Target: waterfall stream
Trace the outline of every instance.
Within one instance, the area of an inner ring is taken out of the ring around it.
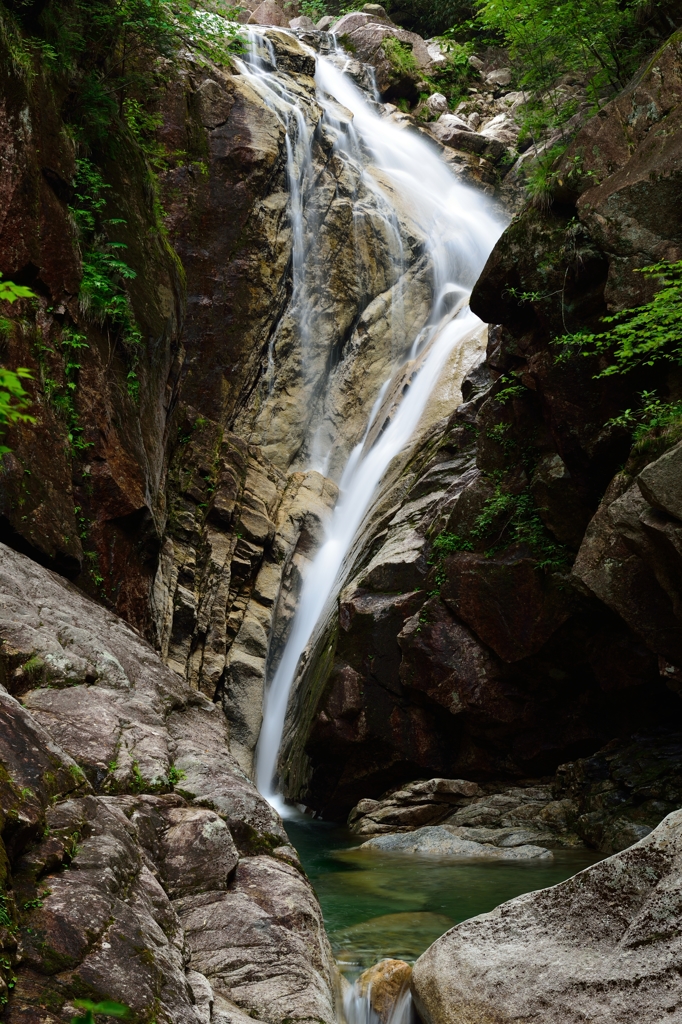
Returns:
[[[376,194],[390,221],[400,205],[418,226],[432,267],[433,301],[428,323],[400,356],[376,398],[363,440],[352,451],[340,480],[340,496],[322,545],[303,580],[300,599],[282,656],[266,691],[262,725],[256,753],[256,781],[260,791],[281,813],[288,813],[277,787],[276,768],[289,697],[300,659],[329,602],[335,599],[346,557],[378,492],[378,487],[393,459],[409,444],[450,355],[481,323],[468,308],[467,296],[504,226],[485,197],[458,181],[434,149],[415,132],[402,129],[378,113],[376,102],[369,100],[337,64],[343,63],[337,55],[335,61],[319,56],[316,61],[317,97],[326,121],[336,131],[336,149],[362,166],[365,180]],[[315,260],[314,243],[303,258],[301,184],[309,164],[310,133],[296,104],[296,94],[287,92],[273,72],[276,66],[272,49],[265,51],[253,32],[250,61],[242,66],[286,126],[292,224],[294,236],[294,302],[299,304],[299,324],[305,345],[305,265]],[[404,381],[397,401],[394,392],[399,381]]]

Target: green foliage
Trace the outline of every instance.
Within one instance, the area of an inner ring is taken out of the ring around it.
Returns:
[[[148,784],[142,775],[137,761],[133,761],[131,768],[131,772],[132,778],[130,786],[133,792],[137,792],[139,793],[143,792],[148,788]]]
[[[11,899],[4,893],[0,891],[0,926],[7,928],[12,928],[14,923],[8,908],[8,905]]]
[[[454,41],[446,36],[439,41],[446,58],[444,63],[438,66],[431,77],[431,81],[437,90],[447,96],[450,107],[456,106],[460,99],[465,96],[475,74],[475,70],[468,60],[474,51],[474,42],[468,41],[463,43]]]
[[[168,783],[172,786],[176,785],[179,782],[186,778],[186,772],[183,770],[178,768],[174,765],[171,765],[168,772]]]
[[[346,32],[337,37],[338,42],[346,52],[353,54],[357,53],[357,48],[350,38],[350,37]]]
[[[67,425],[69,442],[73,453],[84,451],[91,447],[91,442],[86,442],[83,437],[83,431],[75,401],[78,376],[81,367],[79,352],[89,347],[85,335],[81,334],[73,328],[63,327],[57,344],[64,360],[64,382],[61,386],[54,378],[45,377],[43,383],[46,396],[56,410],[62,414]]]
[[[436,566],[434,577],[435,589],[431,591],[429,596],[437,595],[446,579],[445,555],[456,552],[482,550],[486,557],[491,557],[513,544],[521,544],[529,548],[537,561],[536,569],[550,572],[563,571],[570,565],[572,557],[568,549],[562,544],[556,542],[546,529],[540,517],[538,508],[529,490],[516,494],[505,492],[498,483],[493,495],[485,503],[466,536],[441,531],[433,543],[434,556],[429,563]]]
[[[388,36],[382,42],[381,47],[386,57],[394,69],[401,74],[411,74],[415,75],[419,74],[419,67],[412,51],[411,45],[403,42],[392,36]]]
[[[551,90],[558,77],[567,72],[573,72],[586,78],[591,95],[597,100],[605,88],[616,89],[625,85],[646,51],[646,41],[637,38],[638,18],[646,5],[646,0],[479,0],[479,20],[488,28],[503,36],[521,71],[521,84],[539,92]],[[627,49],[622,45],[626,36],[631,44]]]
[[[71,1018],[71,1024],[95,1024],[95,1014],[99,1014],[110,1017],[122,1018],[126,1018],[130,1015],[130,1011],[128,1007],[122,1004],[108,1000],[96,1003],[89,1000],[78,999],[73,1001],[73,1005],[77,1008],[85,1011],[84,1015]]]
[[[656,457],[682,439],[682,401],[664,401],[654,392],[644,391],[639,394],[639,406],[634,409],[627,408],[621,415],[608,421],[607,426],[624,428],[631,433],[633,443],[632,454],[635,458],[646,455],[648,459]]]
[[[29,368],[21,367],[13,370],[0,366],[0,434],[7,427],[17,423],[35,423],[35,418],[26,411],[31,406],[31,398],[24,388],[22,381],[33,379]],[[12,303],[21,298],[35,298],[35,293],[29,288],[7,280],[3,280],[0,272],[0,300]],[[7,335],[11,329],[11,322],[0,317],[0,331]],[[7,447],[0,444],[0,455],[6,454],[11,450]]]
[[[598,333],[579,332],[561,337],[554,343],[560,347],[558,358],[559,363],[577,355],[600,358],[607,365],[596,374],[597,378],[623,374],[659,364],[682,366],[682,261],[656,263],[640,270],[645,276],[659,281],[660,287],[650,302],[604,318],[603,323],[613,325],[606,331]],[[631,431],[635,453],[673,443],[682,435],[682,401],[665,401],[653,391],[641,391],[639,407],[626,409],[618,416],[610,420],[607,425],[626,429]]]
[[[83,272],[79,298],[82,311],[101,326],[106,326],[125,345],[129,360],[127,379],[128,392],[134,400],[138,400],[139,390],[136,369],[138,358],[137,347],[142,343],[142,335],[136,323],[124,283],[136,277],[136,273],[121,257],[126,243],[110,241],[107,236],[107,228],[125,223],[121,218],[105,218],[106,190],[110,188],[90,159],[78,159],[71,210],[81,238]],[[129,101],[130,121],[136,125],[135,130],[142,132],[149,123],[145,118],[144,112],[136,101]]]
[[[40,656],[34,655],[25,662],[21,667],[23,672],[30,676],[40,673],[45,667],[45,663]]]
[[[455,32],[458,39],[475,39],[483,45],[494,44],[499,40],[490,37],[490,33],[486,31],[476,17],[476,8],[474,0],[410,0],[409,7],[406,11],[401,5],[402,13],[410,15],[406,25],[426,38]]]
[[[229,18],[235,9],[220,0],[204,0],[200,5],[188,0],[51,0],[37,19],[32,18],[27,46],[61,83],[68,93],[67,114],[77,136],[84,141],[107,145],[112,142],[111,127],[123,118],[125,100],[133,96],[145,103],[180,58],[184,48],[190,46],[195,58],[229,64],[232,54],[240,49],[238,26]]]
[[[531,203],[539,209],[548,209],[552,201],[552,194],[556,179],[552,168],[558,158],[567,149],[567,142],[553,146],[545,152],[534,162],[526,182],[526,192]],[[542,127],[538,127],[540,133],[545,130],[546,124]]]
[[[499,38],[510,53],[518,85],[532,93],[529,102],[522,107],[519,146],[532,142],[538,156],[540,141],[559,134],[567,140],[571,133],[565,126],[577,111],[578,105],[574,97],[567,98],[563,83],[565,76],[584,87],[596,110],[612,94],[625,86],[652,46],[651,38],[646,29],[666,0],[476,0],[478,24]],[[553,157],[544,153],[530,183],[530,197],[539,207],[547,202]]]
[[[650,367],[659,362],[668,362],[682,366],[682,261],[673,263],[661,262],[642,268],[640,272],[649,278],[659,279],[661,286],[649,303],[604,318],[604,323],[616,325],[604,332],[593,334],[584,332],[563,336],[556,343],[564,347],[564,357],[576,352],[589,356],[607,355],[611,360],[598,376],[621,374],[642,366]]]
[[[33,900],[27,901],[23,904],[23,910],[26,911],[33,909],[41,908],[43,905],[44,898],[51,894],[51,890],[45,888],[41,893],[40,897],[34,898]]]
[[[443,531],[435,539],[433,545],[433,549],[438,552],[442,552],[446,554],[461,551],[473,551],[473,545],[471,541],[449,532]]]
[[[24,389],[22,381],[33,378],[30,370],[21,366],[14,371],[0,366],[0,432],[8,426],[21,422],[34,423],[36,419],[26,411],[31,406],[31,397]],[[0,454],[5,454],[11,450],[5,446],[0,445]]]
[[[35,298],[35,293],[29,288],[25,286],[15,284],[14,282],[6,280],[2,280],[3,275],[0,272],[0,301],[7,301],[12,303],[18,299],[25,298]]]
[[[527,389],[522,384],[510,384],[510,385],[502,388],[495,396],[495,401],[502,405],[506,405],[511,399],[524,397]]]
[[[329,13],[327,7],[325,0],[303,0],[300,4],[301,15],[309,17],[314,22],[318,21]]]
[[[527,489],[519,494],[504,493],[498,484],[494,495],[484,505],[471,530],[471,537],[491,544],[484,553],[489,557],[511,544],[525,544],[538,559],[537,568],[555,571],[565,568],[570,561],[569,551],[552,538],[544,527],[533,497]]]

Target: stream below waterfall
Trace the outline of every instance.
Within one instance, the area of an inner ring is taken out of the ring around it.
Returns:
[[[588,850],[555,850],[552,861],[503,862],[451,861],[358,849],[359,839],[340,826],[303,817],[285,820],[285,828],[318,895],[332,948],[341,972],[350,980],[380,960],[389,957],[413,962],[429,945],[452,926],[474,916],[491,911],[500,904],[524,893],[557,884],[601,858],[601,854]]]

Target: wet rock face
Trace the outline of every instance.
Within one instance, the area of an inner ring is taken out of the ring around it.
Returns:
[[[384,959],[361,974],[356,983],[356,989],[359,995],[368,997],[372,1009],[378,1017],[382,1024],[388,1023],[399,999],[403,994],[408,992],[412,968],[405,961],[393,959]]]
[[[634,1019],[664,1019],[677,1014],[682,994],[679,977],[674,966],[679,955],[677,918],[681,887],[682,811],[669,815],[650,835],[626,851],[585,870],[560,885],[514,899],[491,912],[451,929],[419,958],[413,970],[412,988],[419,1014],[428,1024],[475,1023],[487,1019],[503,1022],[540,1017],[549,1023],[573,1024],[588,1017],[610,1024],[625,1024]]]
[[[110,240],[125,245],[125,261],[137,277],[129,280],[129,295],[142,338],[134,373],[130,353],[79,307],[78,295],[83,268],[69,203],[74,203],[75,150],[62,120],[57,94],[45,78],[28,86],[13,70],[12,55],[2,50],[0,92],[3,98],[0,134],[3,140],[0,240],[0,269],[5,277],[31,287],[38,297],[6,308],[2,313],[27,325],[11,330],[4,342],[3,363],[31,369],[34,380],[29,384],[36,424],[18,426],[11,435],[12,453],[3,463],[0,481],[0,537],[97,593],[96,579],[102,577],[108,599],[131,621],[146,629],[150,624],[148,598],[162,526],[162,492],[167,411],[175,393],[180,349],[179,330],[183,301],[181,277],[172,252],[159,233],[143,160],[133,140],[122,140],[117,161],[103,161],[102,173],[106,185]],[[76,335],[79,369],[70,424],[61,407],[74,381],[66,373]],[[133,372],[137,400],[128,388]]]
[[[3,914],[0,990],[8,999],[4,1014],[11,1023],[29,1019],[70,1020],[73,1000],[86,992],[95,1000],[114,999],[131,1007],[134,1022],[147,1020],[151,1014],[184,1024],[262,1019],[271,1024],[290,1018],[334,1022],[334,967],[317,902],[274,810],[262,799],[228,750],[227,722],[219,707],[182,681],[135,631],[61,579],[3,545],[0,549],[0,663],[4,685],[0,689],[0,879]]]
[[[680,43],[677,33],[626,89],[579,132],[569,151],[548,211],[527,207],[500,238],[472,292],[471,308],[490,325],[486,366],[465,385],[462,405],[395,505],[407,514],[417,498],[424,501],[412,527],[421,544],[404,543],[417,554],[404,561],[400,585],[382,581],[380,562],[389,549],[382,522],[366,560],[358,559],[356,590],[343,593],[336,633],[329,630],[316,684],[317,712],[298,743],[304,750],[291,793],[332,816],[344,813],[361,798],[376,799],[389,788],[426,774],[473,779],[551,775],[558,766],[589,755],[612,739],[680,729],[680,498],[679,445],[666,453],[664,440],[628,460],[629,437],[609,424],[647,386],[677,395],[674,377],[647,367],[628,377],[596,378],[603,365],[581,357],[559,360],[555,339],[578,329],[594,330],[606,313],[647,297],[635,288],[635,269],[660,258],[678,259]],[[626,834],[637,839],[636,816],[617,834],[615,809],[602,809],[607,819],[598,831],[588,796],[575,809],[588,842],[606,851],[622,847]],[[378,619],[403,616],[397,649],[375,639],[356,608],[363,604]],[[653,826],[671,807],[664,802],[641,826]],[[365,585],[362,573],[370,563],[372,584]],[[473,135],[469,123],[455,128],[464,136]]]
[[[682,804],[682,789],[679,764],[680,733],[661,731],[654,735],[636,734],[632,738],[613,741],[593,756],[560,766],[552,787],[555,798],[568,809],[567,817],[575,831],[591,846],[605,853],[617,852],[644,837],[668,813]]]
[[[679,517],[682,498],[682,474],[677,472],[682,456],[682,445],[678,445],[645,467],[641,474],[633,475],[625,471],[614,479],[588,528],[573,570],[580,581],[622,617],[629,626],[660,659],[663,673],[667,664],[678,665],[682,660],[682,645],[680,641],[680,624],[682,613],[682,596],[680,589],[682,522]]]

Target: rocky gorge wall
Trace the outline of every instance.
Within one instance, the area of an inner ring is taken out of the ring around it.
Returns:
[[[14,140],[7,182],[4,273],[37,289],[40,306],[7,341],[9,360],[35,369],[40,430],[53,444],[34,444],[34,428],[20,428],[4,467],[5,540],[69,576],[146,632],[172,667],[227,711],[234,753],[248,772],[258,732],[266,668],[285,636],[301,575],[337,493],[333,482],[306,470],[319,434],[337,430],[339,467],[365,425],[369,404],[392,354],[425,317],[430,291],[420,243],[407,214],[402,221],[403,264],[397,265],[384,216],[348,161],[340,158],[314,95],[312,52],[289,35],[270,30],[281,75],[314,128],[309,223],[321,238],[319,259],[334,287],[312,275],[306,283],[313,348],[293,343],[299,311],[292,297],[293,234],[286,215],[288,196],[284,124],[247,76],[192,65],[166,89],[159,135],[169,159],[160,179],[169,235],[159,231],[139,151],[110,165],[109,213],[123,213],[126,259],[138,270],[130,295],[148,350],[137,362],[138,406],[123,387],[129,357],[77,308],[78,245],[68,213],[75,154],[65,135],[46,79],[27,85],[11,75],[6,131]],[[633,90],[609,105],[582,131],[566,159],[567,179],[547,214],[529,208],[502,239],[473,295],[474,308],[491,327],[487,360],[464,385],[465,406],[431,433],[386,488],[342,596],[338,621],[322,629],[325,654],[311,688],[302,687],[305,725],[296,723],[290,793],[333,815],[409,776],[438,772],[478,777],[543,774],[637,726],[674,721],[678,706],[655,663],[660,651],[642,635],[641,603],[625,611],[623,595],[605,600],[604,585],[535,571],[536,553],[520,549],[485,559],[477,551],[434,556],[432,542],[440,533],[465,534],[503,477],[503,493],[532,495],[551,537],[573,558],[602,493],[627,450],[627,438],[602,426],[634,390],[630,382],[595,382],[589,364],[555,368],[547,341],[566,319],[581,326],[635,299],[633,265],[676,255],[679,235],[674,205],[679,69],[674,39]],[[64,333],[71,323],[86,333],[74,397],[85,446],[77,449],[45,382],[65,380]],[[393,29],[380,16],[356,14],[344,26],[367,60],[382,61],[378,40]],[[456,148],[466,130],[443,146],[442,118],[427,126],[447,158],[463,160],[468,172],[483,158]],[[399,328],[383,314],[397,285],[409,299]],[[582,164],[583,179],[570,180],[570,160],[590,147],[603,154]],[[606,220],[589,198],[592,191],[628,211]],[[626,152],[616,128],[638,110]],[[390,68],[376,66],[379,86],[398,89]],[[16,133],[21,108],[36,122],[29,136]],[[518,304],[509,289],[551,297]],[[498,403],[511,377],[521,392]],[[372,366],[355,358],[361,340]],[[416,51],[424,67],[439,56]],[[413,131],[409,116],[389,114]],[[329,48],[325,33],[316,33],[316,45]],[[34,149],[42,131],[52,143]]]
[[[659,259],[680,258],[680,42],[674,35],[627,89],[579,132],[562,161],[548,209],[526,208],[501,237],[472,293],[471,308],[490,325],[486,361],[463,383],[465,401],[438,436],[387,519],[369,527],[365,554],[355,563],[320,645],[317,662],[303,684],[306,728],[291,724],[285,763],[291,795],[334,817],[343,815],[360,797],[374,797],[406,780],[437,775],[475,779],[549,777],[562,762],[568,762],[554,782],[558,797],[581,794],[583,838],[605,850],[622,848],[604,820],[620,813],[651,828],[679,800],[675,760],[664,753],[681,723],[677,691],[679,616],[678,514],[673,499],[656,497],[646,480],[680,491],[679,456],[674,437],[661,437],[628,458],[629,436],[608,423],[644,386],[657,384],[674,398],[680,388],[675,371],[595,379],[599,365],[579,357],[562,363],[550,341],[568,330],[589,329],[605,314],[646,298],[637,268]],[[585,758],[615,738],[633,736],[627,783]],[[640,745],[661,754],[635,783]],[[482,510],[491,509],[488,534],[476,534]],[[513,516],[521,525],[517,542],[504,530]]]
[[[425,322],[434,291],[424,237],[399,202],[391,220],[355,161],[336,144],[347,110],[326,118],[312,78],[316,51],[336,55],[330,34],[303,26],[296,33],[268,29],[280,101],[244,69],[186,59],[164,92],[156,135],[166,157],[153,177],[142,149],[123,132],[116,159],[96,153],[104,177],[109,238],[127,245],[129,299],[143,339],[134,351],[78,302],[83,253],[72,211],[78,158],[48,69],[26,80],[3,53],[1,272],[38,295],[5,311],[14,325],[3,337],[3,361],[31,368],[35,423],[10,431],[2,469],[2,680],[6,715],[3,815],[3,961],[9,1020],[62,1020],[78,995],[118,997],[141,1019],[332,1019],[334,977],[318,906],[277,818],[250,784],[265,682],[284,645],[303,577],[338,496],[339,470],[363,433],[380,384]],[[589,359],[558,363],[550,340],[642,297],[640,266],[681,256],[679,153],[682,67],[679,36],[674,36],[626,90],[583,127],[568,152],[547,209],[525,208],[498,241],[470,301],[489,330],[474,332],[454,355],[412,442],[392,465],[348,560],[340,598],[313,634],[292,696],[280,766],[286,795],[333,819],[407,781],[441,775],[502,787],[539,779],[566,818],[559,824],[605,852],[628,846],[680,804],[679,608],[680,450],[670,435],[631,455],[628,435],[607,424],[642,386],[641,378],[595,380]],[[499,89],[481,107],[496,127],[440,119],[424,126],[388,103],[382,116],[430,141],[457,174],[492,191],[499,186],[517,96]],[[356,54],[342,59],[353,79],[370,89],[369,61],[383,100],[402,99],[417,87],[415,71],[400,81],[378,45],[396,30],[383,15],[359,12],[344,25]],[[302,280],[293,219],[285,108],[293,98],[308,134]],[[386,402],[391,415],[411,379],[409,367]],[[476,533],[492,501],[498,510],[489,536]],[[650,379],[677,397],[679,381],[655,372]],[[317,458],[332,435],[338,442],[327,465]],[[421,71],[439,57],[416,46]]]

